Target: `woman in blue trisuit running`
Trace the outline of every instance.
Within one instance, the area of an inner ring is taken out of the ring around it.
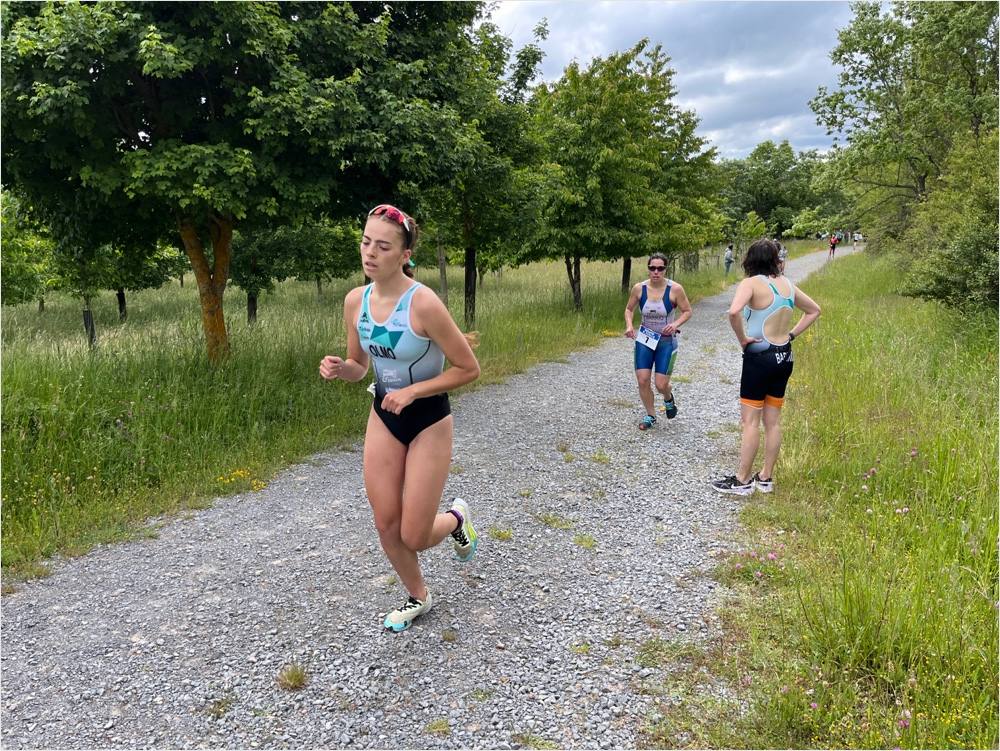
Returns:
[[[691,317],[692,309],[682,285],[665,277],[667,262],[663,253],[653,253],[646,264],[651,278],[634,285],[625,309],[625,336],[635,340],[634,363],[641,401],[646,413],[639,425],[639,430],[649,430],[656,422],[652,384],[654,380],[657,391],[662,395],[667,419],[673,419],[678,411],[670,380],[675,363],[680,327]],[[638,333],[634,328],[634,313],[637,306],[640,310],[642,321]]]

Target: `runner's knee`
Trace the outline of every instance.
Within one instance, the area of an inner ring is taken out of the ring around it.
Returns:
[[[374,520],[377,532],[381,538],[400,538],[400,530],[401,518],[399,512],[380,513],[376,511],[374,514]]]
[[[400,533],[401,539],[404,545],[411,550],[416,551],[424,550],[428,545],[430,529],[425,528],[423,525],[409,524],[400,528]]]

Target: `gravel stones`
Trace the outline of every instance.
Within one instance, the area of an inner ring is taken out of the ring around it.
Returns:
[[[406,599],[380,549],[364,494],[360,452],[325,453],[284,471],[260,492],[217,500],[213,507],[164,524],[158,538],[102,547],[81,558],[59,563],[52,577],[28,583],[3,599],[2,745],[7,748],[174,747],[516,748],[531,738],[567,747],[635,747],[644,718],[658,710],[643,685],[656,678],[656,670],[637,661],[640,647],[653,639],[695,638],[710,628],[717,587],[705,574],[733,539],[738,501],[714,493],[707,483],[733,463],[740,358],[725,316],[729,293],[700,302],[682,335],[674,381],[680,416],[643,433],[636,429],[642,414],[632,369],[632,343],[620,337],[453,400],[456,429],[454,462],[465,471],[450,476],[445,494],[466,497],[482,540],[476,557],[465,565],[452,558],[450,541],[420,556],[436,605],[409,630],[396,635],[380,629],[380,615]],[[309,684],[295,693],[279,688],[276,676],[290,662],[306,668]],[[793,279],[820,265],[825,252],[788,263]]]

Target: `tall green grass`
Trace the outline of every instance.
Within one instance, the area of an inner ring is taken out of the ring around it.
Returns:
[[[321,449],[348,445],[362,432],[371,399],[360,384],[324,383],[317,374],[321,356],[344,350],[342,307],[345,291],[362,281],[360,276],[325,287],[321,295],[314,284],[287,282],[260,298],[258,323],[251,327],[245,323],[245,295],[231,287],[225,301],[233,356],[213,369],[206,364],[196,290],[192,283],[129,295],[128,322],[119,324],[114,296],[105,295],[94,306],[99,345],[91,352],[84,337],[80,301],[57,296],[48,299],[43,314],[33,305],[3,308],[2,562],[6,574],[22,575],[37,569],[37,562],[55,553],[78,554],[95,544],[132,536],[152,516],[203,503],[214,495],[261,489],[276,470]],[[584,311],[574,312],[562,263],[547,263],[487,275],[479,295],[477,328],[480,332],[481,383],[497,382],[542,360],[557,359],[623,330],[619,263],[588,263],[583,270]],[[721,271],[710,266],[680,279],[694,299],[725,288]],[[449,270],[450,308],[460,322],[463,308],[461,269]],[[418,268],[418,279],[437,289],[436,269]],[[635,278],[645,268],[637,258]]]
[[[738,714],[720,704],[707,711],[700,744],[745,747],[996,748],[998,743],[998,404],[998,344],[996,315],[965,316],[894,294],[900,275],[890,263],[857,256],[840,260],[810,280],[810,293],[824,308],[820,323],[796,342],[796,366],[785,407],[785,433],[774,496],[757,496],[744,513],[754,544],[725,567],[722,575],[742,593],[738,606],[728,612],[730,645],[718,653],[714,668],[750,685],[750,713]]]

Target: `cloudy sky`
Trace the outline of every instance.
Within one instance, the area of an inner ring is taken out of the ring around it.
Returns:
[[[672,60],[679,105],[695,111],[700,119],[700,134],[717,147],[721,157],[743,157],[763,140],[788,140],[796,151],[814,148],[827,150],[832,140],[816,122],[808,103],[820,85],[835,85],[837,72],[828,57],[837,42],[836,31],[848,24],[852,16],[848,2],[734,2],[730,0],[611,0],[603,2],[592,0],[501,0],[491,19],[513,40],[515,50],[531,40],[533,27],[543,18],[548,19],[549,37],[544,43],[543,78],[557,80],[565,66],[574,59],[584,66],[591,58],[627,49],[644,36],[661,45]]]

